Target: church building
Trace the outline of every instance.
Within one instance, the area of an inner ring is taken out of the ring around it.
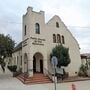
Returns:
[[[60,17],[56,15],[51,18],[46,24],[45,21],[45,15],[44,11],[37,12],[33,11],[33,9],[32,7],[28,7],[25,15],[23,15],[22,22],[23,20],[22,31],[22,42],[17,45],[12,55],[13,58],[12,63],[13,65],[17,65],[17,70],[19,70],[21,69],[24,74],[24,72],[28,72],[28,73],[31,78],[36,73],[41,73],[46,74],[46,71],[49,71],[50,73],[54,72],[52,70],[52,65],[50,59],[50,53],[51,53],[53,48],[57,45],[63,44],[62,45],[65,47],[69,48],[69,52],[71,63],[67,66],[69,67],[64,67],[65,71],[69,73],[69,76],[76,76],[78,73],[79,68],[81,64],[81,60],[79,48],[79,45],[77,41],[73,36],[66,26],[60,18]]]

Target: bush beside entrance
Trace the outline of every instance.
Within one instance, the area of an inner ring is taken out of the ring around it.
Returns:
[[[12,65],[14,66],[7,66],[10,71],[12,72],[16,72],[17,70],[17,65]]]

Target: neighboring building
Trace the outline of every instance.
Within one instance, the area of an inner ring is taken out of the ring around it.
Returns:
[[[78,74],[77,73],[81,64],[81,60],[80,55],[78,42],[76,40],[59,17],[59,16],[56,15],[53,17],[46,23],[45,22],[44,12],[43,11],[37,12],[33,11],[33,9],[32,7],[28,7],[27,9],[27,13],[24,15],[23,16],[23,24],[22,39],[23,41],[16,47],[14,52],[13,55],[13,64],[16,64],[18,67],[18,71],[21,67],[22,68],[22,72],[28,72],[30,77],[32,77],[34,73],[36,73],[37,72],[46,74],[45,70],[47,70],[52,73],[52,66],[50,60],[50,53],[51,53],[53,48],[57,45],[61,44],[66,47],[69,48],[69,53],[71,61],[71,62],[68,67],[65,67],[65,71],[69,73],[70,76],[74,76]]]
[[[85,54],[81,54],[81,61],[83,65],[86,65],[90,64],[90,53],[83,53]]]

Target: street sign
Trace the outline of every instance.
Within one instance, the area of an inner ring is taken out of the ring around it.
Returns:
[[[55,56],[53,56],[51,60],[51,63],[56,66],[58,63],[57,57]]]

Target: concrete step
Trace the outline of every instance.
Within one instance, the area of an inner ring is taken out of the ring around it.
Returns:
[[[46,76],[43,75],[45,74],[34,74],[34,76],[32,77],[25,77],[25,75],[23,74],[20,75],[16,77],[21,81],[26,84],[40,84],[47,83],[51,83],[50,79]]]

